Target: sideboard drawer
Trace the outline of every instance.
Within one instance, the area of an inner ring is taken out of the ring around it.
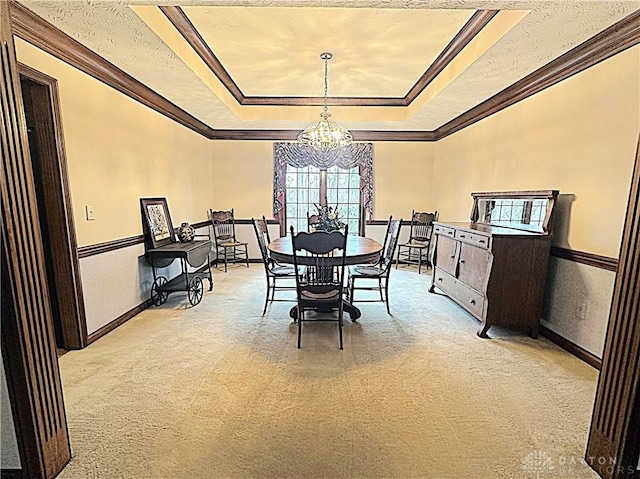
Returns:
[[[435,224],[434,229],[434,233],[446,236],[453,238],[455,234],[455,230],[452,228],[450,228],[440,225]]]
[[[455,238],[463,242],[471,244],[487,249],[489,248],[489,237],[480,234],[472,233],[462,230],[456,230],[455,233]]]
[[[436,268],[434,275],[434,285],[447,293],[452,298],[468,311],[479,319],[483,317],[483,309],[485,299],[483,295],[475,291],[456,279],[442,271]]]

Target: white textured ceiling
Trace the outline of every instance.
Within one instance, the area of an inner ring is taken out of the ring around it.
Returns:
[[[351,129],[378,130],[433,130],[468,110],[640,8],[640,0],[605,1],[585,0],[448,0],[415,0],[393,1],[371,0],[334,1],[284,0],[200,1],[196,0],[150,1],[96,1],[18,0],[24,5],[66,33],[203,122],[216,129],[302,129],[320,113],[321,107],[240,106],[216,84],[217,79],[188,59],[166,32],[162,33],[141,11],[157,15],[156,8],[130,8],[134,6],[179,5],[245,96],[321,97],[323,93],[323,64],[318,55],[329,50],[335,55],[329,63],[329,96],[395,98],[404,96],[476,10],[501,10],[505,15],[519,13],[516,21],[503,31],[498,39],[479,48],[480,56],[462,67],[446,81],[437,82],[408,107],[330,107],[334,120]],[[495,27],[499,16],[482,31]]]

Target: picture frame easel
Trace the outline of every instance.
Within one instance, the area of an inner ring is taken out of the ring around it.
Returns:
[[[170,215],[166,198],[162,197],[156,198],[141,198],[140,202],[143,219],[143,228],[146,241],[150,241],[150,245],[155,248],[175,242],[174,230]]]

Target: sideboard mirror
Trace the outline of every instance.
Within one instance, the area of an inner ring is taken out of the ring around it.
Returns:
[[[482,223],[548,234],[550,233],[553,211],[559,190],[537,190],[535,191],[478,192],[470,194],[474,200],[470,221],[476,223]]]

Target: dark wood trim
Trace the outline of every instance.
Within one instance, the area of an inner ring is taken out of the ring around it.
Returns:
[[[244,97],[243,93],[210,48],[183,11],[179,6],[157,6],[191,47],[200,57],[213,73],[221,82],[238,103],[242,104]]]
[[[404,107],[408,106],[405,98],[383,97],[335,97],[327,96],[327,104],[331,106],[370,107]],[[247,96],[242,98],[241,105],[246,106],[324,106],[324,97],[269,97]]]
[[[62,124],[57,80],[26,65],[18,64],[18,69],[20,76],[40,85],[33,93],[31,101],[40,104],[28,110],[36,114],[40,126],[37,141],[40,147],[39,161],[45,198],[39,200],[39,209],[45,211],[45,215],[48,239],[47,249],[55,266],[52,272],[55,278],[52,285],[56,300],[53,304],[57,307],[57,316],[62,325],[63,345],[66,350],[77,350],[86,346],[86,316],[77,249],[77,243],[68,175],[66,152]],[[41,109],[47,108],[46,114]],[[40,96],[40,102],[35,98]]]
[[[454,59],[498,13],[498,10],[477,10],[460,31],[456,35],[416,83],[409,91],[405,97],[406,104],[410,105],[418,96]]]
[[[559,57],[480,104],[435,130],[436,139],[439,140],[537,93],[597,64],[606,59],[640,43],[640,9]]]
[[[550,252],[552,256],[606,270],[616,272],[618,267],[618,260],[615,258],[607,257],[571,249],[554,246],[552,246]]]
[[[208,220],[204,220],[206,221],[202,221],[191,224],[192,227],[197,230],[198,229],[210,226],[211,224],[212,223]]]
[[[354,141],[379,141],[402,142],[425,142],[436,141],[435,133],[428,131],[385,131],[363,130],[351,130]],[[215,130],[211,139],[218,140],[261,140],[284,141],[292,141],[296,140],[300,130]]]
[[[0,469],[0,479],[27,479],[26,473],[21,469]]]
[[[78,248],[78,254],[79,258],[84,258],[117,250],[144,243],[144,235],[130,236],[132,237],[122,238],[97,244],[85,246]]]
[[[388,219],[384,220],[380,220],[375,219],[371,220],[367,220],[366,223],[367,226],[371,225],[380,226],[385,226],[387,225],[389,221]],[[401,224],[403,226],[409,226],[411,223],[411,221],[402,219]]]
[[[240,105],[263,106],[267,105],[278,106],[322,106],[324,102],[324,97],[280,97],[246,96],[223,66],[182,9],[177,6],[159,6],[159,8],[187,42]],[[428,85],[493,18],[499,12],[495,10],[481,10],[474,13],[471,18],[456,35],[407,93],[404,98],[394,97],[327,97],[327,103],[332,106],[378,107],[407,107]]]
[[[84,258],[110,252],[144,243],[144,235],[137,235],[128,237],[121,238],[101,243],[79,247],[78,250],[78,258]],[[191,224],[191,226],[197,229],[209,226],[210,222],[207,220]]]
[[[46,275],[42,274],[44,267],[44,255],[25,119],[11,21],[12,2],[0,1],[0,116],[2,120],[0,126],[2,167],[0,171],[1,210],[0,275],[2,311],[0,332],[2,352],[21,465],[26,476],[35,479],[54,478],[70,460],[71,454],[53,327],[53,320]]]
[[[120,316],[92,333],[88,337],[88,344],[91,344],[126,322],[152,305],[151,299],[148,299]]]
[[[640,12],[635,12],[482,103],[464,113],[433,131],[383,131],[355,130],[351,132],[355,141],[437,141],[518,102],[639,43],[640,39]],[[12,17],[15,33],[23,39],[162,114],[212,140],[263,140],[280,141],[295,140],[300,130],[214,130],[117,68],[23,6],[12,0]],[[450,47],[449,56],[465,41],[469,42],[474,31],[478,33],[493,11],[479,11],[472,24],[468,23]],[[337,105],[342,101],[350,105],[357,105],[356,99],[332,98],[332,104]],[[302,97],[300,105],[319,105],[319,99]],[[264,103],[252,97],[240,103],[269,104],[271,99]],[[376,106],[381,106],[377,99],[366,99]],[[287,104],[294,104],[296,100],[287,98]],[[428,81],[427,77],[420,79],[414,88],[422,81]],[[171,11],[172,7],[163,7],[163,11]]]
[[[550,329],[542,325],[540,327],[540,334],[552,342],[581,360],[598,370],[601,368],[601,359],[564,337]]]
[[[16,1],[11,0],[11,11],[14,34],[33,45],[152,109],[188,128],[208,138],[212,135],[213,130],[208,126],[115,66]]]
[[[638,422],[640,418],[640,320],[640,218],[640,138],[639,134],[620,251],[620,258],[609,316],[609,320],[602,361],[585,460],[604,479],[620,479],[639,474],[635,472],[640,452],[640,438],[638,434]]]

